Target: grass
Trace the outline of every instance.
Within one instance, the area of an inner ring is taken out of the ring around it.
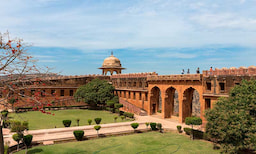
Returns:
[[[83,141],[58,144],[45,146],[41,146],[35,147],[29,150],[28,154],[36,153],[45,154],[57,154],[55,153],[64,154],[78,154],[76,153],[83,154],[85,153],[94,154],[98,153],[103,154],[121,154],[119,153],[126,154],[156,154],[154,153],[163,154],[171,153],[180,154],[206,154],[204,153],[211,154],[216,154],[220,152],[219,150],[212,150],[213,144],[205,141],[197,140],[192,141],[186,136],[171,132],[166,133],[152,132],[148,133],[144,133],[124,136],[112,137]],[[25,152],[21,151],[16,154],[22,154]]]
[[[88,125],[87,119],[92,119],[92,125],[95,124],[94,119],[95,118],[100,117],[98,118],[102,118],[101,124],[112,123],[114,123],[114,117],[119,115],[118,114],[114,114],[110,112],[106,111],[96,110],[84,110],[74,109],[72,110],[66,110],[50,111],[50,112],[56,114],[54,115],[55,116],[51,115],[44,114],[38,111],[33,111],[21,113],[13,113],[9,114],[9,118],[10,116],[12,120],[13,119],[21,121],[28,121],[29,123],[29,129],[32,130],[42,129],[55,128],[55,126],[58,128],[65,127],[62,123],[63,120],[72,120],[71,127],[73,126],[77,126],[77,124],[76,119],[79,118],[80,119],[79,124],[79,126]],[[117,122],[122,122],[121,117],[118,117]],[[132,121],[129,119],[127,119],[123,121],[123,122],[127,121]]]

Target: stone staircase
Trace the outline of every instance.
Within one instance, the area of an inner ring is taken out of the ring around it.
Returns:
[[[119,98],[119,103],[122,104],[123,104],[123,108],[121,108],[121,110],[129,112],[142,116],[146,116],[147,114],[148,113],[144,110],[136,106],[121,98]]]

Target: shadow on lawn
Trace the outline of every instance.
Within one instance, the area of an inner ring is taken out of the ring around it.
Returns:
[[[34,148],[36,149],[30,150],[29,149],[28,154],[33,154],[42,152],[43,150],[39,148]]]

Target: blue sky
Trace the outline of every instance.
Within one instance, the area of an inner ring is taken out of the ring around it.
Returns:
[[[189,68],[193,74],[198,66],[202,70],[209,69],[211,66],[220,68],[225,67],[234,67],[255,65],[256,54],[256,0],[139,0],[27,0],[1,0],[0,11],[1,16],[0,31],[4,33],[7,29],[11,34],[11,36],[23,38],[25,42],[33,44],[29,51],[35,58],[39,60],[38,65],[53,67],[55,72],[60,72],[65,75],[98,74],[102,72],[96,68],[101,66],[104,59],[109,56],[111,51],[114,50],[114,55],[120,59],[123,67],[127,68],[123,73],[144,72],[151,72],[155,71],[160,74],[179,74],[184,67],[185,70]]]

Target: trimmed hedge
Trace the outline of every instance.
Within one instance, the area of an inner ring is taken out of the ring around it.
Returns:
[[[134,132],[136,128],[137,129],[139,125],[139,123],[132,123],[131,126],[134,130]]]
[[[24,143],[28,148],[30,146],[33,138],[33,135],[29,135],[31,134],[24,136],[23,139]]]
[[[71,120],[63,120],[63,125],[66,127],[70,127],[70,126],[72,122]]]
[[[183,127],[184,132],[188,135],[190,135],[192,131],[192,129],[190,128],[185,127],[184,129]]]
[[[150,123],[151,130],[157,130],[157,126],[156,128],[157,124],[153,122]]]
[[[92,119],[88,119],[88,124],[91,125],[92,121]]]
[[[125,118],[125,116],[123,115],[121,116],[120,116],[122,120],[122,122]]]
[[[97,125],[100,124],[100,123],[102,119],[100,118],[95,118],[94,120]]]
[[[133,113],[125,112],[124,111],[124,116],[131,118],[134,118],[134,114]]]
[[[178,125],[177,128],[178,132],[181,133],[182,133],[182,129],[181,131],[182,127],[183,126]]]
[[[117,109],[124,107],[123,106],[123,104],[116,103],[115,105],[114,103],[114,107]]]
[[[161,131],[159,132],[162,132],[162,124],[161,123],[157,123],[157,129]]]
[[[77,141],[82,141],[83,140],[84,132],[83,130],[75,130],[77,131],[73,131],[73,133]]]

